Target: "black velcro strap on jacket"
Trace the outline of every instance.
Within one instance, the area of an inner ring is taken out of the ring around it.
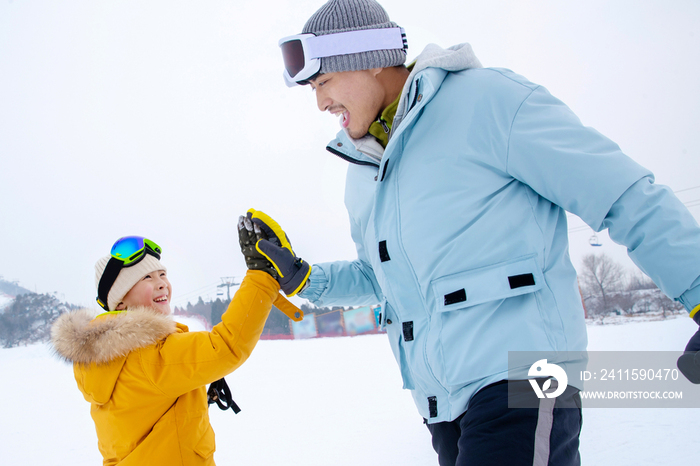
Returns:
[[[413,329],[413,321],[409,321],[407,322],[403,322],[403,331],[404,341],[408,342],[414,340]]]
[[[444,298],[444,304],[445,306],[458,303],[463,302],[467,300],[466,292],[464,288],[459,290],[445,295]]]
[[[389,161],[389,159],[388,158],[386,162],[385,162],[382,174],[380,181],[383,181],[385,177],[386,174]]]
[[[387,247],[386,240],[384,240],[379,242],[378,246],[379,250],[379,255],[381,262],[385,262],[390,260],[390,257],[388,253]]]
[[[428,397],[429,412],[430,418],[433,418],[438,416],[437,402],[437,398],[434,396],[430,396],[432,397]]]
[[[513,276],[508,277],[510,288],[514,289],[527,286],[534,286],[535,282],[534,277],[532,273],[527,273],[529,274],[524,274]]]
[[[107,264],[99,282],[97,301],[105,310],[110,311],[108,307],[108,295],[120,272],[123,267],[123,262],[112,257]]]

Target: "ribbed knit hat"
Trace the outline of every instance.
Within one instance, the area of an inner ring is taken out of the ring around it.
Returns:
[[[312,33],[318,36],[322,35],[366,29],[394,28],[399,26],[390,20],[386,12],[380,4],[373,0],[330,0],[313,14],[304,27],[302,33]],[[401,65],[406,61],[406,49],[393,49],[372,51],[346,55],[341,55],[321,58],[321,67],[319,73],[324,73],[361,70],[376,68],[384,68]]]
[[[146,254],[144,258],[133,266],[122,268],[117,277],[108,294],[107,300],[107,304],[110,311],[114,311],[117,305],[121,302],[124,297],[139,280],[149,273],[160,270],[167,270],[160,261],[150,254]],[[96,289],[99,289],[100,280],[111,257],[112,256],[105,256],[97,261],[95,265],[95,281]]]

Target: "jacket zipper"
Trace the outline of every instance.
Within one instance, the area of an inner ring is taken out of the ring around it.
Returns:
[[[388,134],[390,133],[390,129],[385,121],[380,117],[379,117],[377,121],[379,123],[380,123],[385,133]]]
[[[359,165],[363,165],[372,166],[376,167],[378,169],[381,165],[374,163],[365,161],[361,161],[348,156],[341,152],[327,145],[326,150],[346,161],[352,163]]]

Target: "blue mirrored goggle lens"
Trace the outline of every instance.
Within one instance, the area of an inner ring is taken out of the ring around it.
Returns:
[[[123,260],[126,264],[132,261],[142,254],[145,246],[144,240],[145,238],[138,236],[129,236],[118,239],[112,247],[111,252],[112,257]]]

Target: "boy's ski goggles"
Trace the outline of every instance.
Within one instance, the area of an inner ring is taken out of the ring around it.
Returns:
[[[146,238],[138,236],[128,236],[118,239],[113,245],[110,253],[111,257],[106,266],[98,285],[98,295],[96,299],[98,304],[108,312],[108,295],[118,276],[122,268],[130,267],[139,263],[148,253],[160,260],[161,249],[156,243]]]
[[[123,267],[128,267],[136,264],[147,254],[151,254],[160,259],[161,248],[154,242],[146,238],[138,236],[128,236],[121,238],[114,243],[110,253],[112,257],[123,262]]]
[[[380,50],[395,49],[407,50],[407,44],[404,29],[399,27],[393,28],[369,29],[317,36],[311,33],[294,35],[281,39],[278,44],[282,50],[285,67],[284,76],[286,84],[290,87],[305,83],[320,71],[321,64],[321,58]]]

